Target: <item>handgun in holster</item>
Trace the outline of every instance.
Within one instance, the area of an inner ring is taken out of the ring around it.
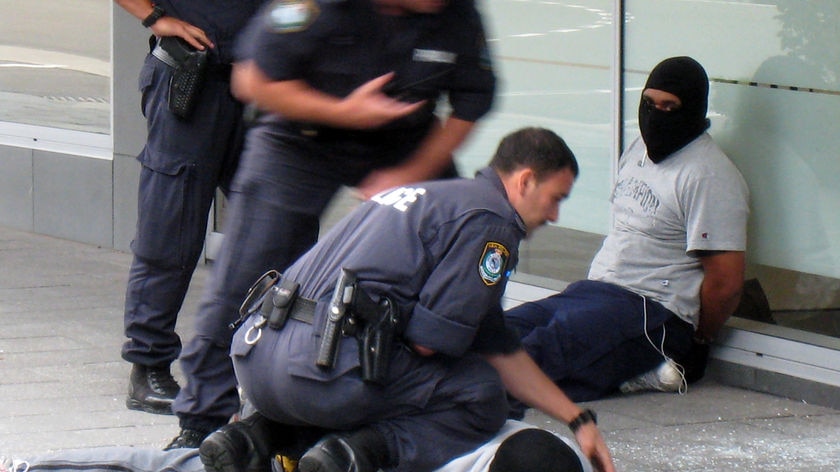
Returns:
[[[360,362],[363,380],[372,383],[381,384],[387,379],[392,348],[398,335],[402,333],[401,319],[397,309],[390,299],[385,298],[377,305],[377,309],[367,314],[371,318],[364,322],[364,326],[358,335]]]
[[[342,268],[328,308],[328,315],[322,335],[316,364],[323,368],[333,368],[336,362],[338,353],[338,344],[342,336],[355,336],[359,344],[359,354],[363,381],[373,383],[381,383],[386,379],[393,345],[402,328],[399,313],[394,303],[385,296],[378,304],[362,289],[357,286],[356,275],[351,271]]]
[[[151,50],[153,55],[174,69],[170,79],[168,101],[168,107],[171,112],[180,117],[185,119],[190,116],[202,90],[207,71],[208,61],[206,50],[197,50],[181,38],[173,36],[167,36],[158,38],[156,46]]]

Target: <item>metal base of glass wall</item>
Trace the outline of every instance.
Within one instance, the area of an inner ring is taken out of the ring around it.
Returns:
[[[781,326],[733,317],[727,323],[725,330],[711,354],[714,360],[712,370],[714,375],[726,384],[774,394],[833,408],[840,408],[840,339]]]
[[[823,406],[840,410],[840,387],[809,380],[717,359],[712,359],[709,368],[709,375],[722,384],[797,400],[809,404]]]

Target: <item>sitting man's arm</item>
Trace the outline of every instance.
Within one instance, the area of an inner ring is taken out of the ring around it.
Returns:
[[[741,251],[705,251],[700,253],[700,259],[704,272],[704,277],[700,292],[701,305],[697,337],[705,341],[709,341],[715,338],[729,316],[733,314],[740,300],[744,281],[745,265],[745,253]]]

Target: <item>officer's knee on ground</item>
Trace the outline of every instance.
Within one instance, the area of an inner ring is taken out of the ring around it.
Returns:
[[[510,410],[510,405],[507,393],[500,381],[496,382],[487,382],[475,381],[469,388],[473,403],[467,406],[469,415],[474,426],[482,430],[490,432],[495,432],[502,428],[509,416]]]

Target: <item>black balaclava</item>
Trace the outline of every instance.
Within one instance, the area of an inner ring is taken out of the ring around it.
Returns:
[[[660,162],[692,141],[709,127],[709,122],[706,118],[708,103],[709,82],[707,74],[701,65],[691,57],[682,56],[667,59],[659,63],[652,71],[644,87],[666,91],[680,98],[682,104],[679,109],[671,111],[663,111],[647,105],[643,96],[639,108],[639,125],[642,137],[646,145],[648,156],[655,164]]]
[[[579,472],[583,470],[579,457],[572,448],[553,434],[545,430],[529,428],[517,432],[504,440],[498,448],[488,470],[492,472]]]

